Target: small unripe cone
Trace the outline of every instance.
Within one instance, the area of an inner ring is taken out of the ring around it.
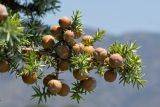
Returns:
[[[51,27],[50,30],[53,36],[54,37],[56,38],[54,39],[61,40],[63,39],[62,29],[63,30],[59,25],[55,25]]]
[[[94,38],[90,35],[86,35],[82,37],[82,41],[81,42],[85,45],[89,45],[89,42]]]
[[[50,74],[46,76],[43,80],[44,87],[45,86],[47,86],[49,81],[53,79],[56,79],[56,77],[57,76],[53,75]]]
[[[64,33],[64,40],[68,43],[69,43],[73,42],[74,38],[74,32],[70,30],[66,30]]]
[[[86,79],[81,81],[81,84],[83,88],[87,91],[93,91],[96,87],[96,82],[95,78],[91,77],[90,77]]]
[[[94,52],[94,56],[97,61],[104,61],[104,60],[107,56],[107,51],[103,48],[96,48]]]
[[[87,74],[83,73],[81,73],[81,70],[77,69],[73,71],[73,75],[76,80],[83,80],[87,78],[88,77]]]
[[[8,13],[6,8],[5,5],[0,4],[0,22],[4,20],[8,17]]]
[[[104,79],[108,82],[112,82],[116,80],[117,76],[117,73],[114,72],[110,70],[109,70],[107,71],[106,71],[104,75]]]
[[[64,16],[60,18],[59,21],[59,25],[63,28],[69,27],[71,24],[71,20],[66,16]]]
[[[0,73],[4,73],[9,71],[10,70],[10,66],[9,62],[5,60],[1,60],[0,63]]]
[[[61,81],[53,79],[49,81],[48,84],[48,91],[53,95],[57,94],[58,93],[59,93],[62,88],[62,84]]]
[[[60,45],[62,46],[58,46],[56,49],[56,52],[59,57],[63,59],[67,59],[69,56],[70,51],[68,46],[64,45]]]
[[[38,78],[37,73],[38,72],[31,72],[33,73],[29,74],[22,75],[22,79],[24,83],[29,84],[34,84],[37,80],[37,76]]]
[[[122,66],[123,64],[123,58],[120,54],[116,53],[114,54],[112,54],[109,59],[109,65],[113,68],[117,68]]]
[[[44,49],[48,49],[53,47],[55,43],[54,41],[54,37],[50,35],[46,35],[42,37],[42,39],[41,43]]]
[[[92,47],[94,46],[84,46],[83,51],[89,54],[94,54],[92,53],[96,50]]]
[[[78,43],[74,44],[72,48],[73,48],[73,51],[77,54],[81,53],[82,51],[83,53],[83,49],[84,45],[81,43]]]
[[[80,38],[83,33],[81,31],[77,31],[75,32],[74,33],[74,39],[76,39]]]
[[[67,60],[61,60],[58,62],[58,66],[59,70],[64,71],[68,70],[70,65],[69,61]]]
[[[70,92],[70,88],[67,84],[63,83],[62,82],[62,87],[59,93],[57,93],[61,96],[67,96]]]

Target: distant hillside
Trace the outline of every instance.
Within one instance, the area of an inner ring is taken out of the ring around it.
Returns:
[[[142,72],[146,74],[145,79],[149,80],[148,81],[145,87],[145,88],[140,89],[139,92],[136,88],[132,88],[131,86],[124,86],[120,84],[119,85],[117,81],[111,84],[106,82],[102,79],[98,77],[97,78],[98,83],[97,86],[95,93],[86,96],[85,100],[80,103],[79,107],[159,107],[160,103],[159,99],[160,93],[160,84],[159,80],[160,72],[160,57],[159,59],[160,51],[160,34],[144,32],[133,32],[131,33],[126,33],[117,37],[109,35],[106,35],[103,40],[103,41],[96,43],[96,47],[102,46],[103,47],[107,47],[116,40],[120,42],[132,41],[136,40],[137,42],[141,47],[138,52],[141,56],[143,61],[144,67],[143,71]],[[0,90],[0,107],[27,107],[25,106],[33,101],[29,101],[30,97],[31,94],[32,96],[32,89],[26,85],[22,83],[21,78],[15,79],[17,78],[12,78],[15,76],[5,75],[7,74],[4,74],[0,75],[0,85],[1,83]],[[48,103],[50,106],[48,107],[62,107],[65,105],[76,104],[75,102],[71,101],[70,101],[69,97],[63,98],[59,97],[57,98],[51,98]],[[63,74],[62,77],[66,78],[67,81],[72,81],[72,75],[67,74]],[[85,34],[95,34],[96,31],[91,29],[87,29]]]
[[[148,80],[148,81],[145,87],[139,91],[135,88],[128,86],[123,87],[122,85],[118,85],[118,83],[111,84],[100,82],[102,83],[99,87],[96,93],[95,92],[96,99],[93,100],[91,97],[88,102],[93,101],[97,105],[93,107],[97,107],[101,105],[100,107],[152,107],[154,104],[154,107],[158,107],[159,103],[160,104],[158,96],[160,96],[160,84],[159,80],[160,70],[159,72],[160,66],[160,58],[158,57],[160,54],[160,47],[159,49],[160,43],[160,34],[156,33],[142,32],[133,32],[131,33],[126,33],[119,36],[116,36],[106,35],[102,41],[96,44],[97,48],[99,46],[107,47],[112,43],[115,41],[122,42],[137,41],[137,44],[141,46],[141,47],[138,52],[141,55],[144,67],[143,71],[142,72],[146,74],[145,79]],[[88,30],[88,32],[93,32],[90,30]],[[91,96],[94,97],[94,96],[95,95]]]

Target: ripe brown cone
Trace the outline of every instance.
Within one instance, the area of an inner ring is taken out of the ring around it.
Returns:
[[[74,34],[74,39],[76,39],[80,38],[83,33],[80,31],[76,31]]]
[[[109,65],[113,68],[117,68],[122,66],[123,64],[123,58],[120,54],[116,53],[114,54],[112,54],[109,59]]]
[[[73,71],[73,77],[77,80],[83,80],[87,78],[88,77],[87,74],[83,73],[85,74],[81,73],[81,70],[77,69]]]
[[[53,36],[54,37],[56,38],[54,39],[61,40],[63,39],[62,29],[59,25],[55,25],[51,27],[50,30]]]
[[[73,51],[77,54],[81,53],[83,50],[84,45],[81,43],[78,43],[74,44],[72,48],[73,48]]]
[[[68,70],[70,65],[68,60],[61,60],[58,62],[58,66],[59,70],[64,71]]]
[[[70,43],[74,41],[74,32],[70,30],[66,30],[64,33],[64,40],[68,43]]]
[[[57,94],[58,93],[59,93],[62,88],[62,84],[61,81],[53,79],[49,81],[48,84],[48,91],[53,95]]]
[[[104,48],[98,47],[100,48],[96,48],[94,52],[94,58],[99,61],[104,61],[104,60],[107,56],[107,52]]]
[[[87,91],[93,91],[96,87],[96,82],[95,78],[91,77],[90,77],[86,79],[81,81],[81,84],[83,88]]]
[[[53,47],[55,43],[54,41],[54,37],[50,35],[46,35],[42,37],[42,39],[41,43],[44,49],[48,49]]]
[[[70,52],[69,47],[65,45],[60,45],[62,46],[58,46],[56,49],[56,52],[59,57],[63,59],[68,59]]]
[[[8,13],[5,5],[0,4],[0,22],[5,20],[8,16]]]
[[[47,75],[45,78],[44,76],[43,82],[44,86],[47,86],[49,81],[53,79],[56,79],[56,76],[51,74]]]
[[[85,45],[89,45],[89,42],[94,38],[90,35],[86,35],[82,37],[82,41],[81,42]]]
[[[68,45],[72,47],[72,46],[76,44],[76,42],[73,38],[69,43],[68,41]]]
[[[117,76],[117,73],[114,72],[110,70],[109,70],[107,71],[106,71],[104,75],[104,79],[108,82],[112,82],[116,80]]]
[[[57,93],[61,96],[67,96],[70,92],[70,88],[67,84],[63,83],[62,82],[62,87],[59,93]]]
[[[29,84],[34,84],[37,80],[37,76],[38,78],[37,73],[38,72],[33,72],[30,74],[26,74],[22,76],[22,79],[24,83]]]
[[[69,27],[71,24],[71,20],[66,16],[64,16],[60,18],[59,21],[59,25],[63,28]]]
[[[4,60],[1,60],[0,63],[0,73],[4,73],[10,70],[10,66],[8,61]]]
[[[89,54],[94,54],[92,53],[96,50],[92,47],[94,46],[84,46],[83,51]]]

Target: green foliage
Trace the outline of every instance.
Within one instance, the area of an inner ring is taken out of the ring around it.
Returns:
[[[82,53],[71,57],[70,61],[71,59],[71,65],[73,69],[81,69],[81,71],[85,71],[81,74],[88,73],[88,70],[86,70],[90,67],[88,66],[89,64],[90,59],[91,61],[90,56],[91,55],[84,53]]]
[[[95,37],[94,35],[93,40],[92,38],[89,42],[90,45],[92,45],[96,42],[101,40],[104,36],[105,32],[105,30],[102,30],[98,29],[98,32],[97,30]]]
[[[37,17],[41,17],[45,16],[48,12],[52,12],[55,13],[55,11],[59,11],[60,5],[60,1],[58,0],[47,0],[47,3],[46,0],[0,0],[0,2],[8,7],[10,7],[8,8],[14,11],[12,12],[18,13],[16,12],[20,12],[26,16],[30,18],[35,19]]]
[[[10,45],[13,45],[13,43],[17,44],[18,46],[17,42],[24,41],[20,43],[22,43],[26,45],[26,46],[31,44],[30,43],[32,43],[34,43],[35,47],[36,45],[37,47],[40,42],[41,36],[47,33],[49,33],[49,29],[50,29],[48,25],[43,24],[42,19],[47,13],[51,12],[55,14],[56,11],[59,11],[60,7],[60,1],[58,0],[47,0],[47,3],[46,0],[0,0],[0,2],[8,7],[8,10],[12,10],[13,16],[11,14],[7,21],[5,21],[5,22],[2,29],[3,30],[6,40],[9,41]],[[20,37],[18,36],[22,36],[27,37],[20,40],[19,41]],[[10,36],[13,38],[9,40]],[[6,36],[5,34],[7,33],[8,36]],[[21,27],[22,25],[24,27]],[[24,30],[24,31],[21,30],[25,29]],[[26,41],[31,41],[29,42]],[[20,24],[21,26],[19,26]],[[0,31],[1,33],[1,29]]]
[[[79,102],[81,102],[79,101],[83,99],[83,95],[86,95],[87,93],[88,92],[84,90],[81,85],[79,81],[76,81],[78,82],[74,82],[73,85],[72,83],[73,87],[71,91],[72,94],[71,97],[72,100],[76,100],[78,104]]]
[[[47,98],[50,98],[51,96],[51,95],[48,91],[46,87],[43,87],[41,91],[41,89],[40,86],[32,86],[32,90],[33,89],[35,93],[36,94],[32,95],[32,101],[34,99],[38,99],[38,104],[45,102],[46,103],[47,102]]]
[[[5,41],[3,40],[1,41],[0,42],[0,52],[1,52],[5,49],[3,48],[7,48],[7,45]]]
[[[41,67],[45,66],[46,65],[42,65],[41,61],[39,60],[38,59],[37,53],[36,52],[32,50],[32,51],[27,52],[24,56],[23,59],[23,63],[24,63],[22,67],[20,72],[17,72],[17,75],[21,76],[25,74],[29,74],[27,73],[31,74],[33,72],[37,72],[41,75],[38,75],[41,77],[39,77],[40,79],[43,75],[42,71],[41,73],[42,69]]]
[[[118,69],[120,76],[120,83],[123,83],[125,86],[126,82],[128,84],[132,83],[134,87],[136,85],[138,89],[139,89],[139,88],[144,86],[145,80],[143,80],[141,79],[145,76],[141,72],[143,65],[142,67],[142,62],[140,57],[137,53],[137,49],[139,49],[139,48],[136,43],[137,42],[131,42],[129,45],[128,43],[124,44],[115,42],[116,43],[112,44],[109,48],[109,52],[110,54],[117,53],[121,54],[123,56],[124,60],[124,64],[123,69]]]
[[[94,37],[87,42],[89,43],[85,43],[82,41],[83,44],[89,45],[93,46],[95,42],[100,41],[101,41],[105,34],[105,30],[102,30],[98,29],[95,36],[92,36]]]
[[[98,65],[97,63],[96,70],[97,68],[96,74],[97,74],[101,77],[103,77],[105,72],[107,71],[105,70],[109,68],[110,67],[100,64]]]
[[[43,76],[42,67],[46,65],[50,65],[47,67],[54,67],[54,71],[51,73],[56,76],[55,79],[58,79],[60,73],[58,66],[58,61],[61,60],[57,55],[55,50],[57,46],[61,45],[65,45],[69,46],[71,52],[73,52],[72,47],[63,40],[56,42],[52,49],[41,49],[41,39],[44,34],[51,34],[49,26],[44,24],[41,18],[43,18],[47,13],[52,11],[54,13],[60,8],[59,4],[59,0],[43,0],[29,0],[31,1],[25,0],[26,1],[18,0],[0,0],[1,3],[7,5],[9,10],[11,9],[12,11],[5,22],[0,23],[0,60],[2,59],[8,60],[11,67],[11,73],[15,72],[16,76],[21,76],[28,73],[37,72],[39,76],[38,75],[38,79],[42,79]],[[144,86],[145,80],[143,80],[144,74],[141,73],[142,67],[142,62],[140,57],[137,53],[137,49],[139,48],[136,44],[136,42],[131,42],[129,45],[128,43],[124,44],[116,42],[109,47],[108,52],[108,58],[111,54],[118,53],[122,56],[124,60],[123,62],[123,66],[118,68],[111,68],[109,64],[105,64],[104,61],[100,61],[96,60],[93,54],[87,54],[83,52],[79,54],[70,53],[69,61],[70,65],[69,69],[71,72],[76,69],[80,69],[82,74],[90,74],[89,70],[97,69],[95,73],[103,77],[105,72],[106,71],[111,69],[118,73],[120,77],[120,83],[127,84],[131,84],[139,89],[140,87]],[[72,18],[72,23],[69,28],[63,28],[62,35],[65,30],[71,30],[75,33],[83,34],[83,25],[81,21],[81,11],[74,11]],[[47,102],[47,99],[51,97],[51,93],[48,92],[47,87],[41,87],[37,84],[32,87],[34,91],[34,95],[32,95],[32,99],[38,99],[38,103]],[[81,85],[81,81],[77,81],[72,84],[71,99],[75,100],[79,103],[83,96],[90,92],[86,91]],[[104,37],[105,31],[98,29],[95,36],[91,39],[87,45],[91,45],[93,46],[95,42],[100,41]]]
[[[42,17],[43,16],[48,12],[52,11],[54,14],[56,9],[56,11],[59,11],[60,6],[56,4],[59,4],[61,2],[57,0],[47,0],[47,3],[46,0],[31,0],[33,1],[29,3],[28,6],[29,7],[33,7],[30,9],[30,13],[31,11],[33,16],[37,16]]]
[[[82,18],[81,13],[81,12],[77,10],[78,11],[74,11],[73,13],[72,20],[71,29],[75,32],[81,32],[79,33],[83,34],[83,25],[81,21],[81,16]]]
[[[128,43],[124,44],[116,42],[111,45],[109,49],[110,54],[117,53],[121,54],[124,58],[126,56],[137,52],[137,49],[141,48],[137,46],[136,41],[133,42],[129,42],[131,43],[129,45]]]
[[[24,36],[23,31],[24,27],[21,26],[21,24],[22,20],[18,17],[18,14],[14,14],[13,16],[9,16],[7,19],[7,21],[4,21],[0,26],[0,36],[1,34],[0,39],[1,41],[0,42],[2,42],[1,45],[4,41],[7,45],[9,49],[11,47],[16,47],[20,45],[21,39],[25,38],[22,36]]]

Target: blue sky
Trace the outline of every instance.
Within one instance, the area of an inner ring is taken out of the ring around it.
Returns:
[[[109,32],[116,34],[119,34],[131,31],[141,31],[156,32],[160,32],[160,16],[159,12],[160,8],[160,0],[61,0],[61,7],[60,12],[57,12],[56,15],[51,14],[53,13],[48,14],[46,18],[44,19],[45,23],[50,24],[57,24],[57,22],[58,18],[65,15],[67,16],[71,16],[73,11],[79,9],[82,13],[83,17],[82,19],[84,24],[89,27],[96,28],[101,28],[105,29]]]

